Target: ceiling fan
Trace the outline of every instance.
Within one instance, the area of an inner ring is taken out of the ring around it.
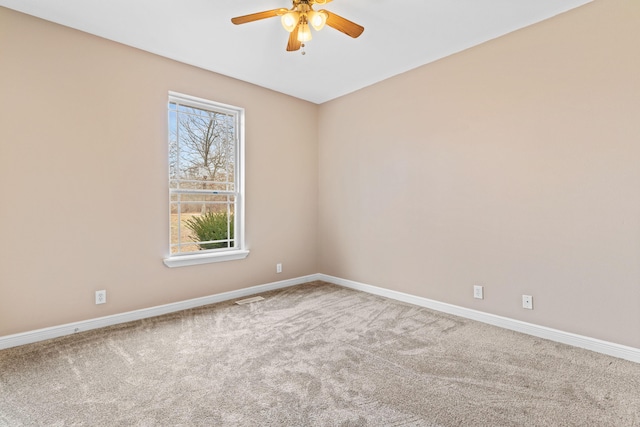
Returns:
[[[325,24],[353,38],[358,38],[365,28],[336,14],[323,9],[316,11],[313,8],[314,5],[323,5],[333,0],[292,0],[292,8],[288,9],[284,8],[274,9],[237,17],[231,19],[232,23],[237,25],[273,17],[280,16],[282,25],[290,34],[286,50],[289,51],[296,51],[303,47],[305,42],[309,41],[312,37],[309,25],[319,32],[325,25]]]

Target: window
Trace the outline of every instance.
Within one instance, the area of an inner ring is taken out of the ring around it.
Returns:
[[[173,267],[245,258],[249,253],[244,246],[243,183],[243,135],[244,109],[170,92],[168,105],[169,163],[169,188],[170,240],[169,257],[164,260],[166,266]]]

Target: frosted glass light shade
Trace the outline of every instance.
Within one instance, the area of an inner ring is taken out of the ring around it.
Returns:
[[[308,14],[309,20],[309,21],[314,29],[319,32],[325,26],[327,18],[327,14],[323,11],[312,11]]]
[[[282,16],[281,21],[281,22],[283,26],[288,32],[292,32],[296,27],[298,23],[299,19],[299,14],[296,12],[291,11],[287,13]]]
[[[298,41],[303,42],[303,43],[311,40],[312,38],[311,32],[307,23],[306,22],[302,24],[301,24],[300,28],[298,31]]]

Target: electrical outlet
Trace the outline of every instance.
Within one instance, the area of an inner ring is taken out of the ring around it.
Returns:
[[[282,263],[277,263],[276,268],[276,273],[282,273]]]
[[[102,304],[106,303],[106,290],[100,290],[95,292],[95,304]]]
[[[474,298],[479,299],[483,299],[483,286],[479,285],[474,285],[473,289],[474,293]]]
[[[529,295],[522,295],[522,306],[523,308],[532,310],[533,308],[533,297]]]

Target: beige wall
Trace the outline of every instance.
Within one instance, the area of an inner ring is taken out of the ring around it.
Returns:
[[[623,0],[597,1],[581,8],[322,105],[319,117],[319,207],[319,267],[323,273],[640,348],[640,2]],[[521,294],[534,295],[534,311],[521,309]],[[473,284],[485,285],[486,300],[472,299]]]
[[[118,313],[316,273],[317,177],[317,106],[258,87],[169,60],[5,9],[0,7],[0,187],[2,198],[0,217],[0,336]],[[251,253],[246,260],[170,269],[161,262],[168,251],[167,134],[167,92],[172,90],[246,108],[246,237]],[[108,304],[95,306],[94,290],[107,289]],[[275,263],[283,262],[284,273],[275,275]],[[296,116],[296,121],[288,120],[286,133],[281,128],[284,119]]]

